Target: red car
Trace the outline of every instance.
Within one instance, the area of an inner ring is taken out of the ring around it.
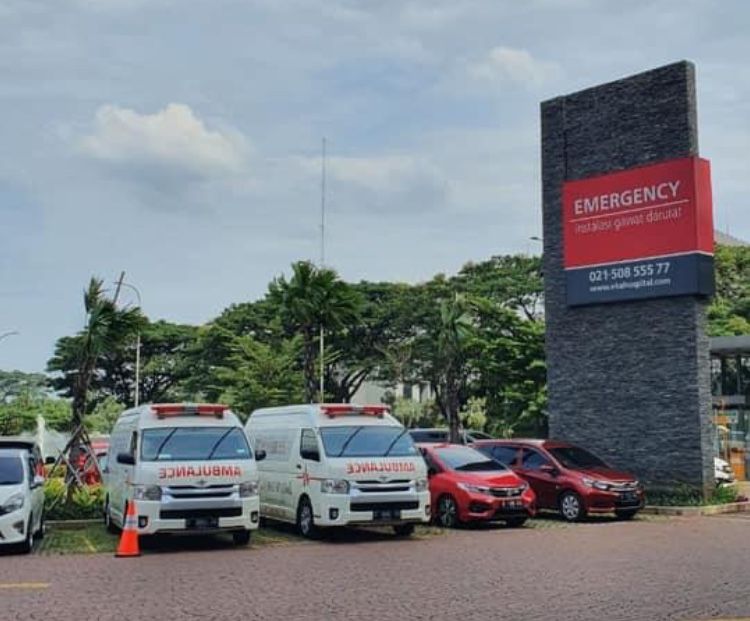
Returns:
[[[487,456],[510,468],[527,481],[535,492],[539,509],[555,509],[568,521],[582,520],[587,514],[602,513],[614,513],[622,519],[632,518],[644,505],[643,488],[632,474],[614,469],[587,450],[568,443],[550,440],[490,440],[477,442],[472,445]]]
[[[463,445],[437,444],[433,445],[418,445],[427,465],[433,518],[444,527],[455,527],[464,522],[477,521],[504,521],[508,526],[519,527],[535,514],[535,495],[529,485],[510,470],[476,450]]]

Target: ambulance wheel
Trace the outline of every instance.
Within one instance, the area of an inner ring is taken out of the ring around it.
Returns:
[[[251,530],[243,530],[243,531],[232,532],[233,544],[240,546],[244,546],[249,544],[251,539]]]
[[[415,531],[415,525],[412,523],[405,524],[400,524],[393,527],[396,537],[409,537],[413,535]]]
[[[112,534],[117,534],[118,530],[112,519],[109,503],[108,499],[104,508],[104,524],[107,531]]]
[[[316,538],[318,534],[318,530],[314,523],[314,517],[312,505],[307,497],[303,497],[300,501],[297,512],[297,516],[296,525],[299,532],[303,537],[310,539]]]

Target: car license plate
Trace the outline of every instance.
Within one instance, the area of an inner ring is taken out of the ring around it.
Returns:
[[[203,517],[199,518],[186,519],[186,527],[190,529],[203,529],[218,528],[219,522],[218,518],[214,517]]]
[[[624,501],[629,502],[633,502],[637,500],[637,498],[636,494],[631,492],[632,493],[625,493],[621,494],[621,499]]]
[[[401,517],[401,510],[375,510],[373,513],[373,519],[376,521],[386,521],[399,520]]]

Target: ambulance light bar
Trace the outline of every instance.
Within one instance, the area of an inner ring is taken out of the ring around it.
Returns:
[[[321,411],[330,418],[341,416],[357,415],[372,416],[382,418],[384,414],[389,412],[389,407],[385,405],[366,405],[340,404],[334,404],[330,405],[321,405]]]
[[[185,416],[213,416],[217,418],[223,418],[224,412],[230,408],[228,406],[219,404],[187,404],[157,404],[151,406],[152,411],[161,419],[166,417]]]

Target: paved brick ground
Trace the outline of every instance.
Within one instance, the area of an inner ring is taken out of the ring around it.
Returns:
[[[510,530],[502,528],[461,531],[412,542],[380,537],[360,543],[347,536],[316,544],[296,543],[243,550],[222,548],[201,550],[153,552],[138,559],[115,559],[105,555],[0,557],[0,620],[115,619],[119,621],[197,619],[350,619],[381,621],[396,619],[465,620],[545,620],[550,619],[603,620],[701,619],[750,616],[750,521],[743,519],[713,517],[577,525],[564,528]]]

